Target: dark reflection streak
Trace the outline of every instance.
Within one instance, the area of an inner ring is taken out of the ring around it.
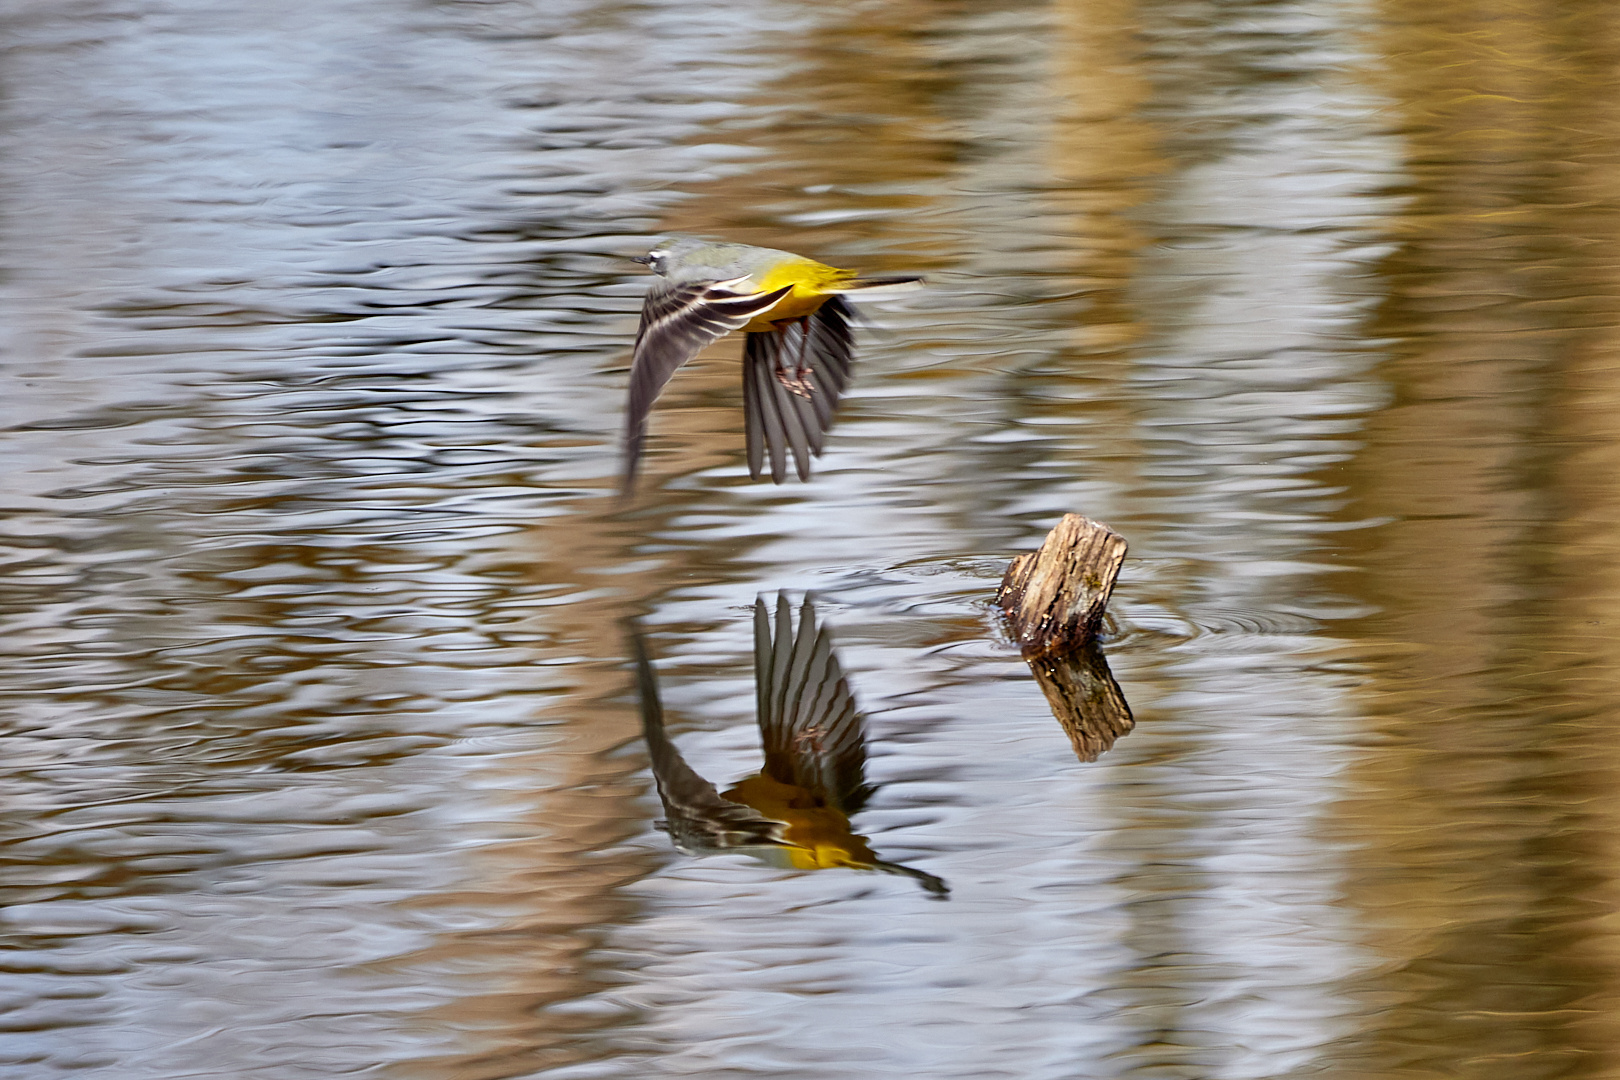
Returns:
[[[1569,146],[1571,204],[1589,235],[1600,240],[1586,251],[1600,254],[1587,264],[1591,315],[1558,366],[1558,382],[1549,407],[1551,452],[1543,480],[1553,492],[1559,543],[1544,551],[1547,565],[1533,567],[1555,584],[1547,591],[1552,635],[1523,642],[1535,659],[1561,655],[1567,666],[1557,673],[1538,663],[1539,691],[1561,724],[1551,746],[1564,766],[1562,789],[1574,811],[1555,853],[1563,858],[1564,912],[1579,913],[1559,930],[1560,954],[1583,976],[1582,1016],[1569,1021],[1570,1038],[1594,1063],[1592,1073],[1615,1074],[1620,1013],[1620,950],[1616,950],[1613,913],[1620,909],[1620,875],[1616,874],[1619,827],[1612,794],[1618,787],[1610,704],[1620,699],[1620,624],[1613,615],[1620,607],[1620,442],[1615,419],[1620,413],[1620,278],[1611,255],[1620,239],[1620,190],[1614,161],[1620,154],[1620,110],[1617,106],[1616,72],[1620,72],[1620,22],[1611,6],[1594,6],[1584,16],[1567,21],[1560,45],[1578,56],[1578,130],[1596,134],[1591,146]]]
[[[997,194],[971,208],[980,218],[975,262],[1002,263],[1015,251],[1031,271],[1020,275],[984,274],[997,305],[1020,306],[1020,352],[998,356],[982,389],[975,388],[994,434],[1024,437],[971,440],[951,450],[973,462],[959,474],[1040,477],[1042,505],[1031,506],[1032,484],[985,490],[941,502],[969,511],[955,515],[952,524],[987,549],[1019,546],[1032,538],[1035,521],[1072,509],[1116,519],[1115,507],[1071,503],[1076,484],[1118,491],[1134,479],[1125,473],[1136,443],[1129,394],[1118,392],[1136,347],[1149,328],[1148,316],[1132,293],[1149,236],[1135,218],[1167,164],[1155,145],[1160,135],[1141,113],[1150,91],[1140,69],[1140,18],[1135,0],[1056,0],[1046,17],[1053,42],[1044,68],[1039,111],[1017,118],[1041,126],[1026,136],[1042,155],[1032,168],[986,167],[975,183]]]
[[[691,855],[743,853],[784,868],[808,870],[846,867],[908,876],[935,897],[946,898],[949,886],[931,874],[877,858],[865,838],[854,832],[849,820],[865,803],[871,790],[864,782],[865,745],[864,724],[824,629],[818,628],[813,601],[805,598],[796,633],[787,597],[778,596],[774,633],[763,597],[756,601],[754,663],[765,764],[760,773],[736,783],[723,794],[688,766],[665,732],[662,704],[638,619],[624,621],[635,664],[644,731],[669,833],[677,848]]]

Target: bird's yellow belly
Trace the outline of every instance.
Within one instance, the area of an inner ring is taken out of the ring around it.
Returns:
[[[831,294],[807,290],[804,285],[799,285],[783,300],[745,325],[743,329],[747,332],[761,332],[775,330],[778,324],[814,314],[826,301]]]
[[[794,290],[769,310],[761,313],[742,328],[749,332],[769,331],[786,322],[814,314],[832,294],[831,289],[853,277],[852,272],[831,267],[809,259],[793,259],[777,264],[756,283],[761,292],[769,292],[791,284]]]

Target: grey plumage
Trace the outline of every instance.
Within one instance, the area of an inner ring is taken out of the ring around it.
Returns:
[[[781,846],[784,824],[764,817],[750,807],[724,799],[710,782],[690,768],[666,734],[656,675],[647,655],[639,623],[632,618],[627,622],[636,671],[643,726],[658,791],[665,810],[665,826],[678,849],[692,854]]]

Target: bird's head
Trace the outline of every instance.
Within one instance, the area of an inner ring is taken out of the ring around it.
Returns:
[[[656,273],[666,275],[669,268],[668,261],[671,253],[666,249],[661,247],[653,250],[645,255],[632,257],[631,261],[647,266]]]
[[[659,241],[646,255],[636,257],[632,260],[645,265],[656,273],[679,280],[691,275],[713,278],[717,269],[735,262],[739,253],[753,250],[739,245],[711,241],[696,237],[672,236]]]

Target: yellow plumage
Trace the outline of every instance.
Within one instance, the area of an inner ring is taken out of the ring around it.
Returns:
[[[794,291],[766,312],[748,323],[743,329],[747,332],[761,332],[774,330],[782,323],[812,315],[844,284],[856,278],[855,272],[836,268],[805,258],[785,260],[771,267],[758,281],[759,292],[770,292],[791,285]]]
[[[785,824],[782,839],[786,847],[783,851],[794,868],[808,870],[843,866],[860,869],[873,869],[879,861],[865,839],[854,833],[848,816],[830,807],[813,793],[797,785],[787,784],[763,773],[744,779],[725,792],[722,797],[752,807],[766,817]]]

